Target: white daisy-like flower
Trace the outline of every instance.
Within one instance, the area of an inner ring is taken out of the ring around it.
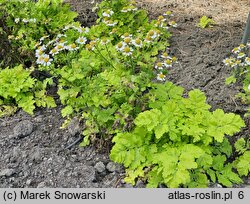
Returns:
[[[163,17],[165,16],[160,15],[157,20],[160,22],[165,22],[167,20]]]
[[[248,90],[250,91],[250,83],[248,86]]]
[[[166,76],[161,72],[162,73],[157,74],[157,80],[161,81],[165,81],[166,80]]]
[[[67,35],[65,34],[57,34],[56,39],[59,39],[63,37],[67,37]]]
[[[68,47],[64,44],[67,42],[60,42],[55,44],[56,47],[55,48],[59,50],[57,51],[61,51],[66,49]]]
[[[84,31],[86,34],[89,33],[90,29],[87,27],[85,27],[85,31]]]
[[[45,54],[41,55],[43,56],[38,57],[37,62],[37,64],[40,64],[44,66],[50,66],[52,61],[53,61],[52,57],[51,59],[49,55]]]
[[[108,26],[113,27],[113,26],[117,25],[117,21],[114,21],[110,20],[105,24]]]
[[[20,22],[20,18],[15,18],[14,22],[15,20],[15,23],[19,23]]]
[[[230,65],[230,67],[232,67],[233,68],[238,66],[239,64],[235,62],[237,61],[232,61]]]
[[[43,55],[39,55],[37,58],[36,63],[38,64],[42,64],[44,61],[44,56]]]
[[[240,52],[237,57],[239,59],[240,59],[246,56],[246,54],[242,52]]]
[[[44,41],[46,38],[49,38],[49,35],[45,36],[44,36],[39,39],[40,42]]]
[[[173,16],[172,12],[171,11],[167,11],[162,15],[165,16]]]
[[[122,50],[123,52],[124,47],[125,49],[126,43],[122,42],[120,42],[116,45],[116,49],[121,52]]]
[[[236,54],[240,53],[241,49],[240,47],[236,47],[234,48],[233,48],[232,52]]]
[[[230,66],[232,62],[232,59],[230,58],[225,58],[223,61],[223,62],[226,66]]]
[[[70,29],[71,27],[71,25],[66,25],[63,29],[64,31]]]
[[[147,35],[151,37],[153,39],[157,38],[159,35],[156,31],[152,30],[150,30]]]
[[[128,46],[132,41],[133,40],[129,37],[125,37],[123,41],[124,41],[124,44],[125,42]]]
[[[68,49],[70,51],[74,51],[80,48],[78,47],[77,46],[75,43],[73,43],[69,45],[65,48]]]
[[[146,36],[145,40],[143,40],[147,43],[152,43],[153,41],[153,40],[150,36]]]
[[[120,37],[124,39],[128,37],[132,38],[132,34],[126,33],[125,33]]]
[[[165,66],[168,67],[172,67],[172,60],[170,59],[166,59],[164,63]]]
[[[109,34],[111,35],[117,32],[117,29],[115,28],[113,28],[111,32]]]
[[[138,10],[138,8],[132,5],[128,5],[130,6],[124,7],[122,8],[121,12],[126,13],[127,12],[134,11]]]
[[[108,39],[104,38],[102,39],[101,40],[101,45],[105,45],[109,43],[111,41]]]
[[[136,47],[142,48],[141,47],[143,46],[142,42],[140,38],[136,38],[135,40],[132,40],[132,44]]]
[[[109,9],[110,10],[106,10],[105,13],[104,11],[102,15],[105,17],[110,17],[115,13],[113,11]]]
[[[245,60],[246,65],[249,66],[250,66],[250,57],[246,57]]]
[[[35,54],[36,57],[38,57],[44,54],[44,50],[42,49],[36,49]]]
[[[29,20],[25,18],[21,20],[23,21],[21,22],[28,23],[29,21]]]
[[[55,47],[48,53],[51,54],[53,56],[59,53],[59,51],[57,47]]]
[[[129,9],[123,8],[121,11],[121,12],[126,13],[130,11]]]
[[[177,27],[177,23],[175,21],[171,21],[167,24],[169,24],[169,26],[173,27]]]
[[[79,37],[76,41],[77,43],[82,45],[86,43],[87,42],[87,38],[85,37]]]
[[[36,23],[37,19],[36,21],[36,18],[32,18],[28,20],[30,21],[28,22]]]
[[[94,50],[96,48],[92,45],[88,44],[85,45],[87,46],[85,46],[87,50]]]
[[[128,56],[132,55],[133,49],[127,46],[125,47],[124,47],[123,51],[123,55]]]
[[[47,47],[52,44],[59,40],[57,37],[56,39],[51,40],[46,44],[46,48]]]
[[[247,45],[241,44],[239,46],[240,49],[244,49],[246,46]]]
[[[155,68],[161,70],[163,69],[165,64],[160,62],[158,62],[157,64],[156,62]]]
[[[164,52],[163,54],[162,52],[161,58],[166,59],[168,59],[170,56],[166,53],[168,52]]]

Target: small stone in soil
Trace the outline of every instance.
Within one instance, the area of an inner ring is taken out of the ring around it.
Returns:
[[[96,163],[97,164],[93,167],[98,171],[96,172],[101,173],[105,171],[105,164],[104,166],[103,162],[100,162]]]
[[[0,177],[4,176],[8,177],[12,176],[15,172],[15,170],[13,169],[5,169],[0,172]]]
[[[113,172],[117,171],[117,172],[121,170],[121,169],[120,165],[113,162],[109,162],[106,167],[109,172]]]
[[[25,120],[20,122],[14,127],[13,132],[14,130],[14,137],[22,138],[27,136],[30,135],[33,131],[33,123],[29,122],[31,121]]]

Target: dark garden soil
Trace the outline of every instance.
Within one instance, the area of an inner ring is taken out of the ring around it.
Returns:
[[[110,161],[108,155],[108,147],[101,152],[95,147],[90,147],[82,148],[77,144],[68,149],[66,147],[75,141],[80,136],[81,126],[77,120],[73,120],[68,128],[64,129],[60,129],[64,119],[60,116],[61,107],[48,110],[40,109],[35,112],[34,116],[30,116],[22,111],[18,111],[14,116],[5,118],[0,118],[0,187],[115,187],[132,187],[123,183],[124,171],[123,167]],[[211,110],[218,108],[222,109],[226,112],[232,112],[243,115],[245,114],[246,106],[234,96],[240,91],[240,85],[236,85],[226,86],[224,80],[230,73],[229,68],[223,66],[222,60],[227,56],[231,49],[239,44],[243,33],[244,23],[238,20],[217,25],[212,28],[200,29],[196,25],[199,20],[200,16],[184,12],[180,12],[173,17],[178,24],[178,28],[172,30],[173,36],[171,39],[171,52],[177,56],[179,63],[169,71],[168,79],[174,83],[183,86],[188,91],[197,88],[205,92],[208,103],[212,106]],[[250,136],[250,119],[245,119],[247,126],[239,133],[231,138],[231,141],[243,136],[244,137]],[[95,20],[90,8],[88,15],[93,17],[86,19],[83,15],[82,20],[88,25]],[[169,9],[177,13],[179,4],[168,5]],[[250,178],[246,178],[243,187],[250,187]],[[144,187],[143,182],[138,182],[136,187]],[[151,16],[156,16],[160,13],[150,12]],[[146,7],[145,3],[140,5]]]

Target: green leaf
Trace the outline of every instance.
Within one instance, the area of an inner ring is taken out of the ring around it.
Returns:
[[[247,149],[246,144],[246,142],[244,138],[241,138],[237,140],[234,145],[236,149],[236,151],[240,153],[244,153]]]
[[[207,135],[213,136],[215,140],[219,142],[223,142],[224,138],[225,133],[226,134],[230,136],[239,131],[240,129],[241,128],[245,126],[244,122],[239,115],[236,115],[232,113],[225,114],[222,109],[218,109],[214,111],[209,120],[209,125],[210,125],[207,132],[209,134]]]
[[[229,76],[231,77],[226,78],[225,84],[228,85],[229,85],[236,82],[237,79],[233,76]]]
[[[147,128],[148,131],[152,131],[159,123],[159,118],[162,112],[156,109],[151,109],[153,110],[143,112],[138,115],[134,122],[138,127],[143,127]]]
[[[247,176],[249,174],[250,170],[250,151],[245,151],[243,155],[241,155],[238,159],[237,157],[236,164],[235,168],[237,169],[237,170],[240,176]]]
[[[216,181],[216,175],[214,170],[210,169],[209,169],[206,171],[207,173],[210,177],[211,181],[215,183]]]
[[[232,187],[233,182],[234,183],[238,184],[242,183],[242,179],[235,173],[232,170],[232,166],[231,164],[227,164],[222,170],[216,172],[216,175],[218,179],[218,182],[227,187]]]
[[[67,106],[65,107],[61,110],[61,113],[64,118],[65,117],[71,115],[73,112],[74,111],[72,106]]]
[[[215,23],[212,19],[207,17],[208,16],[202,16],[200,19],[200,21],[198,25],[199,27],[204,28],[209,27],[213,27],[211,26],[215,24]]]
[[[214,157],[213,160],[213,169],[217,170],[219,171],[223,169],[225,161],[226,161],[226,156],[224,155],[218,155]]]

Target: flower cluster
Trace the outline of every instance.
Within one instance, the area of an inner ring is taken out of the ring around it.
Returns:
[[[131,34],[127,33],[126,33],[121,36],[122,41],[120,42],[116,45],[116,49],[120,52],[122,52],[123,55],[128,56],[132,55],[134,49],[138,49],[142,48],[146,44],[154,42],[154,40],[160,36],[160,31],[158,30],[150,30],[144,39],[142,39],[138,37],[133,37]]]
[[[231,56],[227,58],[224,59],[223,62],[225,65],[235,69],[237,72],[241,72],[243,74],[249,74],[250,70],[250,43],[245,44],[247,45],[241,44],[237,47],[234,48],[231,52]],[[249,84],[246,88],[250,91],[250,81],[245,81],[245,83]]]
[[[121,9],[121,12],[125,13],[130,12],[136,11],[139,9],[135,6],[136,2],[134,1],[130,1],[129,5],[125,6]]]
[[[156,69],[157,73],[157,80],[160,81],[164,81],[166,80],[166,76],[167,75],[163,74],[167,72],[167,68],[169,68],[173,66],[173,64],[177,62],[177,58],[175,56],[171,56],[166,52],[165,52],[161,54],[160,59],[156,63],[154,68]]]
[[[85,36],[89,31],[89,28],[85,27],[70,25],[68,25],[63,29],[65,32],[70,29],[75,29],[78,33],[78,38],[75,39],[75,41],[71,41],[70,44],[67,40],[67,34],[58,34],[54,39],[50,40],[51,36],[48,35],[46,36],[41,37],[35,46],[35,49],[36,63],[41,65],[44,66],[50,66],[53,60],[53,56],[54,57],[62,51],[75,51],[79,49],[82,46],[86,44],[88,40]]]
[[[131,45],[132,45],[132,41],[135,41],[132,39],[132,35],[131,35],[127,33],[126,33],[122,36],[123,40],[124,41],[119,42],[116,46],[116,48],[120,53],[121,51],[123,55],[128,56],[132,55],[132,53],[134,50]]]
[[[155,25],[161,28],[169,29],[171,27],[177,28],[175,27],[177,27],[177,23],[174,21],[169,21],[168,23],[167,19],[168,17],[173,16],[171,11],[168,11],[166,12],[162,15],[159,16],[157,20]]]
[[[232,51],[232,56],[229,57],[224,59],[223,61],[226,66],[235,67],[243,67],[250,66],[250,43],[246,44],[248,45],[241,44],[237,47],[235,47]]]
[[[22,19],[18,18],[15,18],[14,22],[15,20],[15,23],[23,22],[24,23],[36,23],[37,19],[35,18],[25,19],[27,18]]]
[[[107,9],[109,10],[105,10],[102,14],[103,18],[103,23],[107,25],[108,26],[112,27],[116,25],[117,25],[118,21],[116,20],[112,20],[111,17],[114,13],[111,9]]]

